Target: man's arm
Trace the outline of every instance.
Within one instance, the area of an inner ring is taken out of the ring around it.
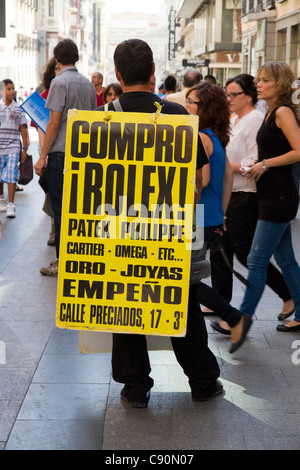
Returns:
[[[202,168],[201,168],[197,170],[196,171],[195,186],[194,203],[194,207],[195,209],[197,205],[200,200],[201,196],[202,186]]]
[[[48,154],[52,147],[55,141],[58,134],[61,120],[62,113],[55,111],[51,110],[49,122],[47,126],[44,143],[41,152],[39,159],[34,166],[36,174],[40,176],[43,174],[43,168],[46,167],[46,162]]]
[[[22,140],[22,147],[21,160],[22,162],[26,160],[27,156],[27,150],[30,144],[28,129],[26,125],[25,124],[21,124],[19,128]]]
[[[224,214],[225,216],[231,197],[232,193],[232,189],[234,174],[233,170],[229,161],[227,157],[226,158],[225,169],[223,181],[223,206]]]

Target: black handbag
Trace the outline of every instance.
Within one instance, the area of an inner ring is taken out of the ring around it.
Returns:
[[[40,177],[38,182],[41,187],[45,193],[48,193],[48,189],[47,176],[46,171],[48,170],[45,168],[44,167],[42,175]]]
[[[27,155],[27,159],[23,162],[20,163],[19,168],[20,175],[19,178],[18,183],[22,185],[27,185],[33,178],[33,162],[32,157],[31,155]]]
[[[201,235],[202,231],[201,231],[200,227],[194,227],[194,234],[195,238],[193,239],[191,257],[190,282],[191,285],[198,283],[202,279],[210,277],[211,273],[211,267],[210,263],[206,258],[207,248],[207,244],[202,239]]]

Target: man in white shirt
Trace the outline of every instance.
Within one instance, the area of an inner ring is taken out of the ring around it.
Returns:
[[[7,212],[7,217],[11,218],[15,218],[15,210],[14,199],[16,187],[19,177],[19,171],[18,167],[20,152],[20,133],[23,145],[22,149],[21,160],[25,161],[27,157],[27,151],[29,144],[29,139],[27,129],[27,122],[25,114],[21,107],[15,100],[15,90],[13,82],[9,79],[3,81],[5,86],[4,97],[0,101],[0,212]],[[8,187],[8,201],[7,205],[3,192],[3,183],[7,183]]]

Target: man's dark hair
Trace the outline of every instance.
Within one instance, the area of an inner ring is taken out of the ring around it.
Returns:
[[[184,86],[189,88],[198,84],[199,84],[203,77],[203,76],[199,71],[199,70],[193,68],[189,68],[185,73],[183,79],[183,84]]]
[[[10,84],[14,85],[13,81],[10,79],[4,79],[3,81],[6,87],[8,84]]]
[[[214,75],[209,74],[204,77],[204,81],[207,81],[212,84],[217,84],[216,79]]]
[[[148,83],[152,74],[153,68],[153,54],[151,49],[147,43],[139,39],[130,39],[124,41],[117,46],[114,53],[114,63],[116,68],[120,74],[125,85],[129,86]]]
[[[53,51],[54,56],[57,61],[63,65],[68,65],[75,64],[79,59],[78,49],[76,44],[70,39],[65,39],[61,41],[55,46],[55,47]]]
[[[165,82],[164,81],[166,92],[171,91],[175,92],[177,84],[176,78],[172,75],[170,75],[166,77]]]

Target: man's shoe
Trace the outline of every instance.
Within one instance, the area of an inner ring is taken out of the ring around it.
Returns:
[[[58,260],[48,266],[40,269],[40,273],[46,276],[48,276],[57,277],[58,275]]]
[[[121,398],[125,400],[134,408],[147,408],[149,399],[150,397],[150,392],[149,390],[143,398],[142,396],[138,398],[129,397],[128,393],[126,391],[125,386],[121,391]]]
[[[13,203],[8,203],[7,206],[7,211],[6,209],[7,215],[7,217],[10,218],[14,218],[16,217],[16,213],[15,206]]]
[[[53,226],[49,234],[49,238],[47,242],[47,245],[50,246],[55,246],[55,230]]]
[[[6,197],[0,197],[0,212],[6,212],[7,208],[7,204],[5,198]]]
[[[201,402],[206,401],[207,401],[222,393],[223,391],[223,386],[220,380],[216,380],[216,382],[211,386],[210,386],[208,390],[198,391],[193,391],[192,389],[192,397],[193,401]]]
[[[242,314],[242,316],[239,322],[236,326],[231,328],[231,336],[233,341],[232,342],[229,350],[229,354],[234,352],[242,345],[245,340],[252,323],[252,319],[250,315],[246,314]]]

